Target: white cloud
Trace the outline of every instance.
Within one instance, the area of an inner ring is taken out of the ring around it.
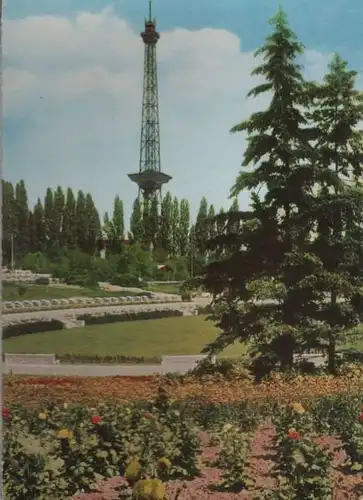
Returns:
[[[110,209],[114,195],[118,193],[129,208],[137,191],[125,174],[138,170],[143,58],[143,45],[139,35],[124,20],[117,18],[109,8],[99,14],[81,13],[71,19],[49,16],[6,21],[4,29],[4,46],[5,128],[10,122],[8,140],[5,146],[5,176],[14,180],[24,176],[28,184],[31,200],[43,194],[48,185],[70,186],[92,192],[100,211]],[[243,138],[239,135],[231,136],[228,129],[267,102],[246,99],[246,94],[257,81],[249,76],[256,63],[252,53],[241,52],[239,37],[227,31],[207,28],[195,31],[181,28],[162,34],[158,46],[162,168],[174,177],[168,187],[176,196],[189,198],[195,210],[203,194],[218,207],[224,204],[239,168],[243,151]],[[320,78],[326,65],[327,56],[312,51],[308,60],[310,77]]]

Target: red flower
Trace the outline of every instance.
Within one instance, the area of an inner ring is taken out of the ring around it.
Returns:
[[[8,408],[4,407],[2,409],[2,417],[4,420],[8,420],[10,417],[10,410]]]
[[[363,414],[362,412],[359,416],[359,421],[362,425],[363,423]]]
[[[91,419],[92,424],[95,424],[96,425],[100,423],[102,419],[100,416],[96,415],[94,416],[92,416]]]
[[[152,414],[148,412],[144,414],[144,418],[145,418],[150,420],[154,418]]]
[[[300,433],[294,429],[290,429],[288,433],[288,435],[289,439],[294,440],[300,440]]]

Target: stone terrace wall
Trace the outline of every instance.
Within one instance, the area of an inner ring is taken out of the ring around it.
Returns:
[[[26,300],[18,301],[4,301],[2,304],[2,312],[4,313],[13,311],[55,309],[74,307],[76,308],[81,307],[117,305],[152,304],[158,304],[165,303],[180,302],[180,296],[169,294],[171,295],[149,297],[149,295],[141,296],[143,295],[124,297],[81,297],[54,299]]]

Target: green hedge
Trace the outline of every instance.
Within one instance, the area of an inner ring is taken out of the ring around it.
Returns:
[[[134,313],[107,314],[100,316],[94,316],[90,314],[86,314],[77,316],[77,319],[85,322],[85,325],[92,325],[112,323],[119,322],[123,322],[155,319],[171,317],[176,317],[183,316],[183,313],[181,311],[173,310],[156,310],[154,311],[149,311]]]
[[[35,280],[35,284],[40,285],[49,285],[50,283],[50,279],[47,277],[39,277]]]
[[[161,362],[161,358],[157,357],[153,358],[146,358],[142,356],[139,357],[135,356],[111,355],[104,356],[94,355],[87,355],[67,353],[61,356],[57,356],[61,363],[78,364],[158,364]]]
[[[4,326],[2,330],[3,339],[8,339],[14,337],[20,336],[26,334],[40,333],[41,332],[63,330],[64,326],[63,322],[59,320],[53,319],[54,320],[42,321],[35,321],[27,323],[8,325]]]

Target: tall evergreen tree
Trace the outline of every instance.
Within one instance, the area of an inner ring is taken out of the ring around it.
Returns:
[[[14,217],[16,229],[16,239],[15,252],[17,257],[20,257],[26,254],[29,250],[29,240],[30,236],[29,231],[29,212],[27,190],[23,179],[16,184],[15,189],[15,206]]]
[[[154,248],[157,247],[158,241],[158,233],[160,220],[159,211],[159,206],[158,197],[154,195],[151,199],[150,206],[150,211],[149,220],[151,237],[151,241]]]
[[[254,170],[240,173],[231,194],[236,197],[243,190],[251,191],[252,210],[238,213],[240,222],[238,233],[229,233],[221,236],[216,247],[226,251],[224,258],[208,265],[205,286],[216,295],[219,309],[215,311],[215,318],[223,333],[205,349],[209,352],[217,351],[238,340],[249,340],[256,367],[266,370],[277,362],[284,368],[290,369],[293,364],[293,355],[298,347],[309,347],[307,338],[301,339],[304,329],[308,330],[310,314],[315,310],[315,292],[305,279],[315,265],[314,256],[307,252],[305,247],[308,230],[305,223],[296,221],[308,205],[315,182],[311,160],[313,149],[308,142],[317,136],[307,125],[303,107],[306,103],[306,84],[297,61],[304,48],[289,27],[285,13],[281,9],[271,22],[274,27],[272,34],[268,36],[265,43],[254,55],[263,57],[263,62],[253,71],[253,75],[264,77],[265,81],[249,92],[249,96],[257,97],[267,92],[272,95],[268,110],[253,113],[249,119],[234,127],[231,132],[247,131],[247,145],[242,166],[247,167],[254,166]],[[255,300],[267,298],[278,301],[275,306],[256,304]],[[228,213],[225,219],[237,221],[237,213]],[[259,194],[262,187],[267,192],[263,198]]]
[[[52,244],[53,237],[52,232],[53,223],[54,201],[53,192],[51,188],[47,187],[44,203],[44,210],[45,232],[45,236],[48,249]]]
[[[215,216],[216,218],[215,209],[212,203],[209,208],[208,215],[208,222],[209,220],[208,229],[208,235],[207,239],[210,240],[215,238],[216,236],[216,223]]]
[[[172,203],[171,216],[171,225],[172,247],[172,254],[175,256],[180,254],[180,231],[179,233],[180,225],[180,220],[179,201],[175,196]]]
[[[313,252],[318,258],[323,272],[319,273],[316,278],[320,291],[330,297],[328,301],[323,302],[315,318],[321,325],[320,345],[327,348],[330,372],[336,372],[336,353],[337,343],[344,339],[344,333],[359,322],[359,311],[354,301],[355,297],[360,295],[363,283],[362,275],[359,269],[362,260],[363,240],[363,190],[360,182],[363,174],[363,132],[360,126],[363,120],[363,93],[356,89],[357,72],[348,70],[346,61],[336,54],[329,65],[329,70],[321,85],[310,85],[311,106],[309,116],[312,122],[318,127],[319,137],[314,146],[316,157],[317,184],[313,201],[304,218],[310,218],[315,228],[312,245]]]
[[[196,249],[200,257],[204,259],[206,252],[206,244],[208,240],[209,225],[208,218],[208,203],[205,197],[203,197],[200,203],[200,205],[196,220],[195,228],[196,240]]]
[[[87,247],[88,229],[88,216],[86,206],[86,199],[84,194],[82,190],[79,190],[77,194],[76,207],[76,229],[77,247],[83,251],[86,251]]]
[[[59,185],[54,193],[53,204],[53,209],[51,229],[52,239],[53,245],[57,247],[61,247],[63,243],[63,220],[65,204],[65,199],[63,190]]]
[[[62,230],[63,242],[66,248],[75,248],[77,245],[77,210],[76,201],[73,190],[69,186],[66,193]]]
[[[85,200],[85,225],[86,229],[85,242],[85,246],[84,251],[92,255],[96,252],[97,246],[98,241],[101,235],[100,231],[101,229],[100,218],[92,197],[90,193],[87,193]]]
[[[142,206],[142,247],[146,250],[150,250],[151,246],[153,242],[153,235],[151,226],[150,221],[150,199],[144,199]]]
[[[138,198],[136,198],[133,205],[133,210],[131,215],[130,224],[130,231],[132,235],[132,240],[137,243],[141,243],[143,238],[143,233],[142,212],[142,208],[140,202]]]
[[[3,261],[7,263],[11,263],[12,244],[12,240],[16,233],[15,208],[15,194],[13,184],[9,182],[2,180],[2,234],[2,241]]]
[[[200,261],[199,256],[197,250],[197,245],[196,230],[195,225],[192,225],[190,229],[188,241],[188,254],[189,272],[191,277],[197,276],[200,269]]]
[[[179,247],[181,256],[186,256],[188,252],[189,237],[190,219],[190,213],[188,200],[182,199],[180,203],[180,209],[179,232]]]
[[[208,213],[208,232],[207,241],[211,241],[214,240],[217,235],[217,226],[215,210],[215,209],[212,203],[209,208]],[[216,257],[216,253],[212,251],[209,251],[208,253],[207,251],[208,261],[213,261]]]
[[[171,227],[172,219],[172,197],[170,192],[167,192],[161,203],[160,223],[159,232],[159,241],[158,245],[166,251],[169,256],[172,252],[172,225]]]
[[[119,243],[119,244],[123,241],[125,228],[124,227],[124,209],[123,202],[117,194],[114,200],[113,216],[112,219],[114,231],[115,233],[115,237]]]
[[[34,207],[33,212],[32,223],[33,223],[32,227],[33,235],[33,251],[40,252],[44,252],[46,248],[46,229],[45,224],[44,209],[40,198],[38,198],[37,202]]]

